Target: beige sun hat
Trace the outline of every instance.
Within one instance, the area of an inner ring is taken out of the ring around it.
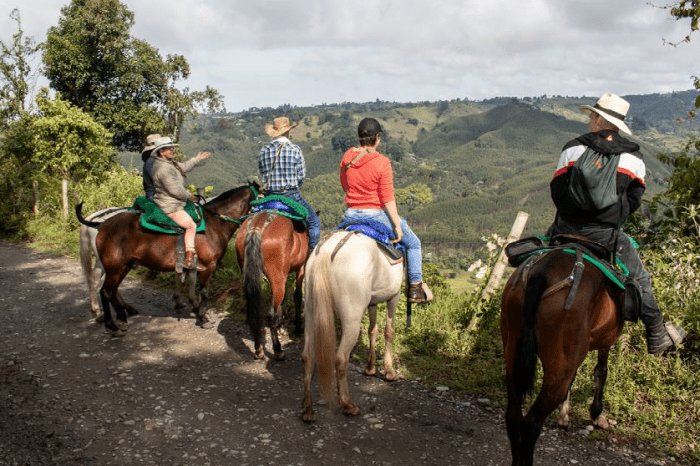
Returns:
[[[629,102],[614,94],[610,93],[606,93],[598,100],[595,106],[585,105],[578,107],[582,111],[593,111],[612,124],[624,132],[631,135],[631,131],[623,121],[626,116],[630,106]]]
[[[153,150],[156,155],[159,150],[169,147],[175,147],[179,145],[172,142],[172,139],[169,137],[161,137],[155,142],[155,146]]]
[[[265,126],[265,130],[268,135],[273,138],[277,137],[296,127],[299,123],[297,122],[290,124],[288,117],[278,117],[273,120],[273,123],[267,123]]]
[[[146,144],[143,148],[141,154],[143,155],[144,152],[153,150],[156,146],[156,144],[161,138],[160,134],[149,134],[146,139]]]

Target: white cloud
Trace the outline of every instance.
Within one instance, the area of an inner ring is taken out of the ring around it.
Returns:
[[[122,0],[135,15],[134,36],[147,41],[163,54],[176,53],[186,56],[193,72],[186,85],[195,90],[211,84],[225,96],[228,110],[235,111],[255,106],[304,105],[348,101],[384,100],[409,101],[551,94],[596,96],[609,90],[620,94],[660,92],[689,89],[700,62],[700,38],[675,48],[664,44],[664,40],[678,42],[688,33],[688,23],[672,20],[668,11],[637,0],[530,0],[495,2],[488,0],[350,0],[254,1],[244,0]],[[42,41],[49,26],[56,25],[62,5],[54,0],[34,0],[21,7],[24,33]],[[8,16],[17,0],[0,0],[0,39],[7,42],[15,28]]]

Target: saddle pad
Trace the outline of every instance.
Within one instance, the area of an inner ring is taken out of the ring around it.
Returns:
[[[172,234],[179,234],[183,230],[159,208],[155,202],[149,200],[144,196],[138,196],[134,203],[132,209],[141,211],[140,222],[141,226],[149,230],[161,233]],[[201,207],[188,200],[184,209],[197,224],[197,232],[205,232],[205,224],[202,213]]]
[[[280,195],[269,195],[263,198],[255,200],[250,203],[251,207],[250,214],[268,210],[274,210],[281,214],[296,220],[305,220],[308,216],[308,209],[293,199]]]
[[[405,247],[399,243],[393,244],[391,242],[395,237],[394,232],[384,224],[380,222],[372,220],[347,220],[336,226],[335,230],[358,231],[373,239],[383,246],[388,249],[393,249],[398,252],[397,259],[399,254],[402,256],[405,250]]]

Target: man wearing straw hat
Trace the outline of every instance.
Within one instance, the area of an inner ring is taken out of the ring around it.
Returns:
[[[292,125],[287,117],[276,117],[272,123],[265,124],[265,131],[273,140],[262,148],[259,155],[259,169],[264,187],[268,194],[287,196],[305,207],[308,211],[308,216],[306,220],[308,224],[309,242],[309,250],[311,252],[320,239],[320,220],[317,214],[303,198],[299,190],[306,176],[305,161],[300,147],[290,141],[290,131],[298,125],[295,121]]]
[[[649,274],[645,269],[631,240],[621,229],[622,222],[640,207],[645,187],[645,167],[639,145],[620,136],[619,132],[632,133],[624,122],[630,104],[615,94],[605,93],[594,106],[587,105],[581,106],[581,110],[589,113],[589,133],[582,135],[566,144],[560,156],[556,171],[550,185],[551,195],[557,209],[556,218],[550,230],[551,234],[573,234],[583,236],[604,246],[621,260],[629,270],[629,278],[637,281],[642,293],[641,319],[645,326],[649,354],[660,353],[681,343],[686,333],[680,326],[670,323],[665,324],[654,295]],[[586,167],[582,167],[584,159],[596,161],[595,157],[600,157],[596,163],[598,168],[613,156],[618,159],[617,166],[611,166],[611,177],[606,181],[597,178],[599,188],[575,188],[576,184],[571,182]],[[609,189],[606,202],[582,202],[578,192],[603,192],[606,185]]]

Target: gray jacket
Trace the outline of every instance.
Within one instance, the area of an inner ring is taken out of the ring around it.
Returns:
[[[169,214],[179,210],[183,210],[186,203],[190,198],[192,194],[184,187],[184,178],[178,169],[174,166],[173,162],[167,160],[161,157],[154,157],[152,173],[155,189],[154,202],[162,209],[164,213]],[[186,173],[190,171],[199,164],[200,160],[197,156],[186,161],[178,163],[181,169]]]

